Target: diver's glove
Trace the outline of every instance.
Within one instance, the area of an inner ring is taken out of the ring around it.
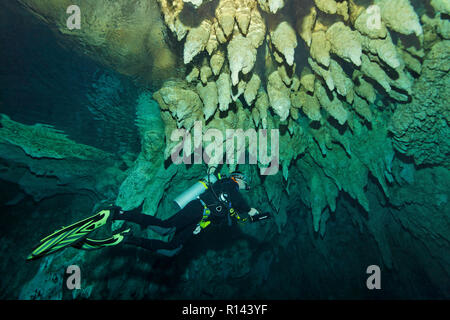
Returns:
[[[259,213],[259,211],[253,208],[252,208],[248,214],[249,216],[251,223],[269,219],[273,216],[269,213]]]
[[[250,216],[258,215],[259,213],[259,211],[257,209],[253,208],[252,207],[248,213],[249,217]]]

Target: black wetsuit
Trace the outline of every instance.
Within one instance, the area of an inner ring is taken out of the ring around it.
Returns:
[[[154,251],[161,250],[173,250],[178,248],[194,235],[194,231],[203,217],[204,207],[200,200],[196,199],[187,204],[184,208],[179,211],[167,220],[162,220],[150,215],[142,214],[139,209],[128,211],[123,211],[116,220],[124,220],[140,224],[142,227],[155,226],[166,228],[176,227],[176,231],[170,242],[143,238],[130,237],[124,242]],[[239,192],[239,187],[237,183],[231,179],[227,178],[218,181],[213,184],[212,188],[208,188],[200,197],[210,210],[211,212],[208,220],[213,224],[228,222],[229,216],[229,208],[231,207],[241,214],[247,214],[251,209],[245,200]],[[229,201],[221,202],[217,199],[227,199]]]

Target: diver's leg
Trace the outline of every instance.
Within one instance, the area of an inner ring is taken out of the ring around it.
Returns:
[[[113,216],[113,220],[123,220],[139,224],[144,228],[148,227],[150,225],[154,225],[164,227],[169,227],[167,221],[159,219],[153,216],[144,214],[141,211],[141,207],[135,209],[127,211],[123,210],[120,208],[116,208]]]
[[[180,246],[175,246],[175,243],[162,241],[160,240],[149,239],[140,237],[128,236],[124,241],[125,244],[136,246],[143,248],[147,250],[154,251],[161,249],[174,249]]]
[[[131,236],[124,240],[125,244],[136,246],[141,248],[168,256],[172,256],[178,253],[182,248],[182,244],[176,242],[170,241],[172,242],[167,242],[159,240],[150,239],[139,237],[135,237]]]
[[[166,229],[174,227],[178,229],[178,230],[183,229],[187,226],[200,221],[203,214],[203,208],[200,202],[197,199],[196,201],[192,201],[174,215],[168,219],[162,220],[150,215],[142,214],[141,209],[137,208],[129,211],[125,211],[118,208],[114,215],[114,220],[125,220],[139,224],[145,228],[150,226],[159,227]],[[158,228],[151,228],[155,231],[159,233]]]
[[[193,233],[192,233],[196,225],[192,225],[186,228],[181,231],[176,233],[171,241],[167,242],[159,240],[150,239],[139,237],[128,236],[124,241],[125,244],[136,246],[167,256],[171,257],[178,253],[182,249],[183,245],[188,239],[192,237]]]
[[[166,235],[172,233],[177,230],[179,234],[179,232],[190,226],[194,224],[196,225],[201,219],[203,215],[203,209],[199,201],[193,201],[185,207],[167,220],[161,220],[160,219],[161,223],[157,224],[152,223],[147,227],[161,235]]]

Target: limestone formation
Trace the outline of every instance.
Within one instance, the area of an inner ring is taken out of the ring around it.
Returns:
[[[314,0],[314,2],[318,9],[328,14],[336,14],[338,5],[336,1],[332,0]]]
[[[356,31],[352,31],[348,26],[341,22],[333,24],[326,33],[328,41],[331,43],[331,51],[341,58],[347,61],[351,62],[357,66],[361,66],[361,58],[362,50],[360,34]]]
[[[316,95],[311,95],[307,93],[304,91],[300,91],[299,99],[301,102],[302,109],[305,114],[307,115],[310,120],[315,121],[319,121],[322,117],[320,111],[320,104],[318,100]]]
[[[214,114],[218,106],[218,93],[217,86],[215,82],[209,81],[204,87],[202,84],[198,83],[196,88],[202,101],[204,106],[203,109],[205,120],[209,120]]]
[[[184,48],[184,63],[186,64],[190,62],[197,54],[203,51],[208,43],[210,35],[211,29],[211,24],[208,20],[204,20],[199,26],[190,30],[187,36]]]
[[[268,84],[268,93],[270,101],[271,106],[277,115],[279,115],[282,121],[286,120],[289,115],[289,111],[291,106],[290,97],[290,90],[285,85],[280,77],[278,72],[274,71],[269,77]]]
[[[364,50],[372,53],[378,55],[379,58],[390,67],[394,70],[402,66],[402,61],[400,56],[395,45],[393,44],[392,40],[389,36],[384,39],[364,39],[363,44]]]
[[[251,78],[247,85],[245,90],[244,95],[245,100],[248,105],[252,105],[253,101],[256,99],[257,95],[259,89],[261,84],[261,80],[259,76],[255,73],[254,73]]]
[[[347,75],[344,70],[341,66],[336,60],[332,59],[331,58],[330,65],[330,70],[331,76],[335,85],[337,93],[344,97],[350,96],[351,98],[353,91],[353,86],[354,86],[352,81]]]
[[[194,115],[203,114],[203,105],[201,100],[197,93],[181,82],[171,81],[173,82],[166,82],[165,86],[153,95],[160,105],[162,110],[167,110],[176,121],[178,127],[183,127],[190,130],[194,124],[194,121],[200,117]]]
[[[216,76],[219,74],[225,61],[225,54],[221,51],[217,51],[217,52],[213,54],[210,60],[210,65],[213,72]]]
[[[295,48],[297,47],[297,37],[294,30],[288,22],[284,21],[279,24],[272,33],[271,38],[273,44],[277,50],[283,54],[286,61],[288,65],[293,65],[294,61]]]
[[[208,81],[208,80],[212,75],[213,74],[211,68],[206,64],[202,66],[200,72],[200,76],[201,82],[205,85]]]
[[[444,13],[448,15],[449,13],[450,15],[450,4],[448,1],[444,0],[431,0],[431,6],[438,12]]]
[[[264,40],[266,31],[266,27],[263,19],[258,9],[256,8],[251,11],[251,19],[248,31],[246,36],[251,42],[255,48],[259,48],[262,44]]]
[[[256,0],[235,0],[236,14],[236,21],[243,35],[247,34],[252,14],[252,12],[256,7]]]
[[[381,10],[381,15],[383,20],[389,28],[397,32],[407,35],[414,34],[418,36],[422,35],[423,31],[422,27],[420,23],[419,18],[416,13],[409,0],[400,0],[396,1],[382,0],[375,0],[375,4],[377,4]]]
[[[275,14],[279,10],[284,7],[284,1],[286,0],[258,0],[258,2],[262,10],[266,11],[266,12]]]
[[[317,14],[316,8],[313,6],[308,9],[308,8],[301,7],[297,9],[297,29],[299,34],[309,47],[311,45],[312,37],[312,33],[316,22]],[[307,14],[304,13],[307,12]]]
[[[225,111],[229,108],[228,107],[232,100],[231,99],[231,82],[230,75],[227,73],[221,73],[217,81],[218,94],[219,98],[219,108],[221,111]]]
[[[316,93],[322,108],[323,108],[334,118],[342,125],[347,121],[348,117],[348,113],[343,104],[339,99],[333,91],[332,98],[329,98],[328,94],[326,93],[326,89],[321,85],[320,81],[316,81],[315,90]]]
[[[256,59],[256,50],[249,39],[239,34],[232,39],[228,45],[228,57],[230,65],[231,77],[233,85],[237,85],[239,81],[239,74],[241,71],[244,75],[249,73],[253,69]]]
[[[190,3],[196,8],[197,8],[201,6],[203,2],[203,0],[184,0],[182,1],[186,3]],[[207,0],[204,2],[209,1]]]
[[[377,39],[379,38],[384,39],[387,35],[388,31],[384,23],[381,18],[376,16],[377,11],[377,7],[370,6],[359,15],[356,20],[354,24],[356,29],[363,35],[370,37],[372,39]]]
[[[353,78],[356,83],[355,87],[355,92],[360,96],[370,103],[374,103],[376,99],[376,92],[374,88],[370,83],[365,80],[361,73],[357,72],[355,72],[353,76]]]
[[[311,69],[305,67],[302,71],[301,76],[300,82],[301,84],[306,90],[310,92],[314,92],[314,88],[315,76]]]
[[[324,31],[319,31],[313,33],[311,37],[311,46],[310,53],[312,58],[325,67],[329,67],[330,63],[330,57],[331,43],[327,39],[326,35]]]
[[[354,98],[354,102],[353,107],[354,105],[355,110],[358,114],[369,122],[373,122],[373,115],[369,105],[365,100],[356,95]]]
[[[179,40],[183,39],[187,33],[188,29],[179,19],[179,15],[182,11],[184,7],[184,2],[181,0],[176,0],[172,1],[166,0],[158,0],[162,12],[164,16],[165,21],[170,30],[176,34],[178,39]]]
[[[226,37],[230,36],[234,28],[235,20],[236,8],[233,0],[220,0],[220,1],[216,9],[216,16],[221,28],[223,31]]]
[[[255,107],[258,112],[259,116],[261,120],[262,128],[266,129],[267,128],[267,124],[268,110],[270,103],[269,104],[269,99],[266,92],[264,90],[260,90],[258,93],[257,99],[256,100]]]

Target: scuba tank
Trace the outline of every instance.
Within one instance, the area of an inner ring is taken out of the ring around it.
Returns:
[[[211,173],[204,177],[204,179],[196,183],[175,198],[174,201],[178,206],[180,210],[184,208],[187,204],[198,197],[202,194],[208,189],[208,185],[215,183],[218,179],[215,175]]]

